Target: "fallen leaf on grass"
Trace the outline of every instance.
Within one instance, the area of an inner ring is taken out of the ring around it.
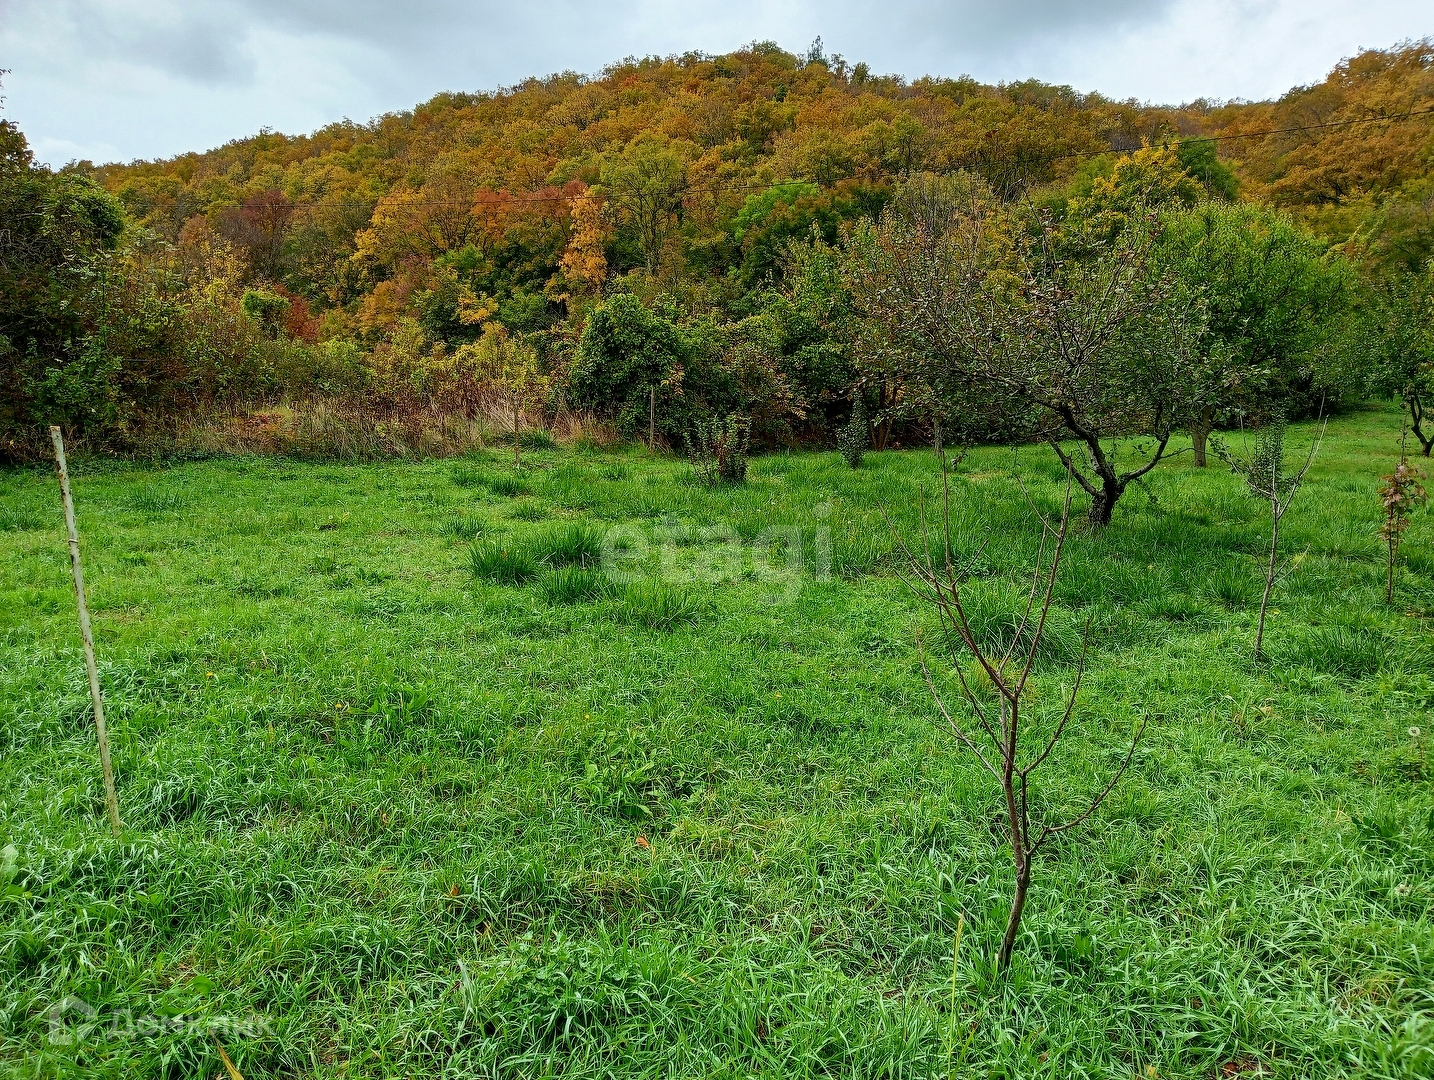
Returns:
[[[244,1080],[242,1075],[235,1066],[220,1043],[216,1040],[216,1047],[220,1056],[223,1065],[230,1080]]]

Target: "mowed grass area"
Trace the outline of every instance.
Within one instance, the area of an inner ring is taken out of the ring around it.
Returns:
[[[1073,535],[1039,669],[1034,724],[1053,723],[1090,621],[1092,654],[1073,728],[1044,771],[1038,802],[1055,817],[1081,808],[1119,760],[1140,716],[1150,724],[1127,777],[1090,824],[1064,837],[1038,869],[1012,972],[992,973],[1012,879],[996,786],[935,722],[913,642],[933,622],[896,579],[886,512],[908,534],[940,475],[932,452],[873,453],[855,473],[834,452],[761,456],[743,488],[698,488],[684,462],[632,452],[535,451],[516,480],[505,456],[347,467],[261,459],[212,459],[161,468],[78,462],[75,487],[126,835],[108,837],[54,475],[41,469],[0,474],[0,844],[16,850],[0,867],[0,1070],[13,1076],[225,1076],[213,1038],[200,1025],[159,1031],[117,1017],[264,1018],[255,1037],[219,1036],[244,1077],[591,1076],[1428,1077],[1434,1074],[1434,803],[1428,752],[1434,729],[1434,516],[1415,519],[1396,608],[1384,608],[1377,483],[1397,460],[1398,415],[1382,410],[1336,420],[1284,533],[1297,565],[1275,594],[1265,667],[1249,658],[1267,519],[1228,472],[1175,459],[1126,497],[1107,531]],[[985,641],[1009,633],[1037,533],[1012,471],[1052,510],[1062,487],[1049,450],[975,450],[952,483],[955,540],[973,560],[972,611]],[[767,568],[789,557],[753,560],[751,542],[773,526],[799,531],[805,564],[797,581]],[[623,525],[631,582],[615,586],[594,565],[593,537]],[[72,1044],[52,1044],[46,1012],[68,994],[98,1011]]]

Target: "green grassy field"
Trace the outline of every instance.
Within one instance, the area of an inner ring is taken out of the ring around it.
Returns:
[[[1228,472],[1176,459],[1127,496],[1107,531],[1073,535],[1037,680],[1036,723],[1050,723],[1091,621],[1092,656],[1074,726],[1048,767],[1038,801],[1054,815],[1081,805],[1118,761],[1140,716],[1151,719],[1128,776],[1089,825],[1065,837],[1039,866],[1012,972],[992,973],[1012,878],[997,788],[935,723],[913,641],[930,619],[896,578],[884,508],[906,533],[940,473],[931,452],[875,453],[854,473],[833,452],[760,457],[743,488],[696,487],[685,463],[631,452],[538,451],[515,482],[506,456],[347,467],[253,458],[147,466],[79,462],[75,485],[126,834],[108,837],[54,475],[41,470],[0,473],[0,846],[15,849],[0,861],[0,1072],[7,1076],[224,1076],[215,1036],[245,1077],[585,1076],[1430,1077],[1434,1071],[1434,806],[1428,750],[1434,730],[1434,517],[1423,511],[1410,531],[1397,607],[1385,609],[1376,486],[1397,460],[1398,416],[1380,411],[1337,420],[1285,527],[1294,570],[1275,595],[1265,667],[1251,664],[1262,513]],[[1061,490],[1049,451],[972,452],[952,485],[957,545],[976,557],[970,599],[983,640],[1008,632],[1036,535],[1012,469],[1049,509]],[[621,524],[626,584],[590,565]],[[52,1031],[51,1010],[69,995],[96,1012],[72,1008]]]

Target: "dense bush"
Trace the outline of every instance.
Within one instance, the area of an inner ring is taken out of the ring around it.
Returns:
[[[863,398],[858,395],[854,401],[850,418],[838,434],[838,448],[846,462],[852,469],[860,468],[864,455],[870,444],[869,415]]]
[[[582,335],[568,386],[569,401],[575,408],[592,410],[615,418],[619,431],[629,437],[646,428],[651,393],[655,387],[664,401],[664,424],[670,411],[666,408],[682,391],[683,362],[689,350],[680,330],[672,320],[646,307],[634,295],[618,294],[593,310]]]
[[[732,415],[724,418],[704,417],[696,421],[686,438],[688,453],[698,482],[709,485],[720,483],[742,483],[746,478],[749,460],[750,420],[744,416]]]

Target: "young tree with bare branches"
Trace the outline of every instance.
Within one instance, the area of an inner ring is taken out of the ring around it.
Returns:
[[[1302,465],[1292,475],[1284,472],[1286,421],[1282,413],[1277,412],[1256,432],[1253,450],[1243,457],[1234,455],[1222,441],[1212,441],[1216,453],[1245,483],[1247,492],[1267,505],[1270,512],[1270,539],[1268,555],[1264,567],[1264,583],[1258,617],[1254,651],[1255,660],[1264,659],[1263,638],[1270,596],[1281,574],[1278,551],[1280,526],[1319,449],[1327,422],[1322,422]]]
[[[1385,601],[1388,606],[1393,604],[1399,548],[1404,533],[1411,524],[1411,513],[1428,500],[1420,470],[1406,458],[1405,441],[1401,439],[1401,458],[1393,473],[1385,475],[1379,493],[1384,516],[1378,535],[1387,547],[1387,568]]]
[[[922,672],[939,714],[960,743],[974,755],[1001,787],[1016,878],[1011,906],[998,957],[998,970],[1005,971],[1010,965],[1037,857],[1047,843],[1091,818],[1127,770],[1145,726],[1142,721],[1122,762],[1083,811],[1059,823],[1045,822],[1033,807],[1033,776],[1056,748],[1074,713],[1089,645],[1088,621],[1073,684],[1058,720],[1042,732],[1025,709],[1035,663],[1050,616],[1071,515],[1072,478],[1068,475],[1058,521],[1034,509],[1041,529],[1028,592],[1017,630],[1004,647],[994,649],[981,642],[972,628],[963,595],[967,574],[963,563],[952,552],[949,474],[944,473],[939,563],[933,556],[923,504],[921,519],[921,554],[917,554],[898,536],[907,565],[906,582],[934,610],[956,674],[969,719],[959,718],[946,702],[931,673],[924,646],[921,651]],[[962,669],[962,655],[973,661],[995,689],[995,706],[977,694]]]

